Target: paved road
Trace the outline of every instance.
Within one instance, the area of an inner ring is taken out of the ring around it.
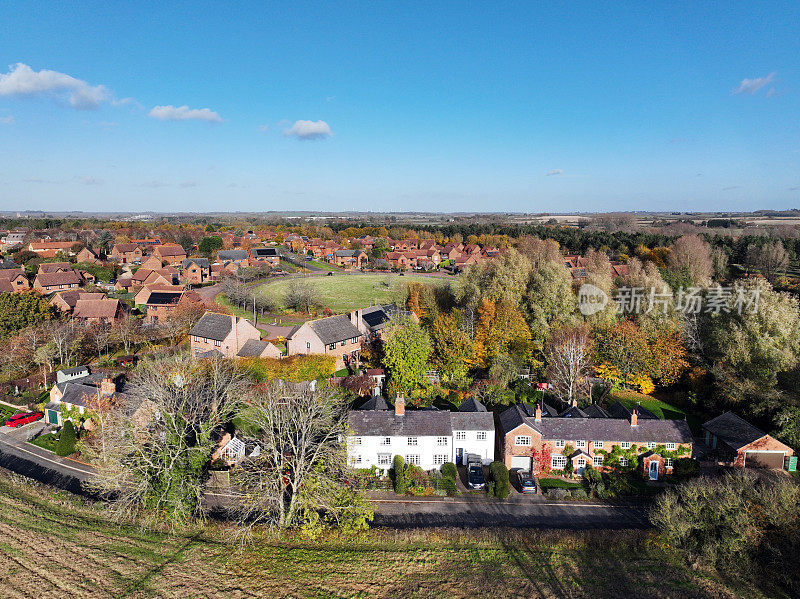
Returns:
[[[453,527],[469,528],[488,527],[541,528],[564,529],[616,529],[649,528],[645,505],[615,505],[580,503],[533,502],[515,503],[494,500],[472,501],[467,499],[455,498],[449,500],[406,501],[378,500],[373,503],[375,511],[373,526],[404,529],[410,528]]]

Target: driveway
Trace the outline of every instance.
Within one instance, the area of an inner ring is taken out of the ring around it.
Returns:
[[[517,496],[517,500],[502,501],[481,497],[466,496],[446,499],[393,500],[373,500],[375,514],[373,526],[395,528],[459,527],[463,528],[498,527],[568,529],[635,529],[649,528],[645,504],[623,505],[612,505],[593,503],[576,503],[536,501],[528,501],[533,498]]]

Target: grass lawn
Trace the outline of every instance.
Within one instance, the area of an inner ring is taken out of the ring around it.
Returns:
[[[3,426],[8,418],[21,411],[21,410],[10,407],[11,406],[0,405],[0,426]]]
[[[321,261],[315,260],[307,261],[306,260],[306,264],[312,265],[318,268],[326,271],[335,272],[341,272],[342,269]]]
[[[442,279],[420,275],[409,275],[401,276],[389,273],[385,274],[352,275],[313,277],[306,279],[317,291],[322,305],[336,312],[342,312],[379,303],[390,303],[403,297],[406,284],[416,282],[434,285],[443,284]],[[257,292],[275,301],[278,305],[282,305],[290,283],[289,279],[266,283],[259,287]]]
[[[312,541],[292,534],[276,539],[258,537],[240,552],[237,544],[226,540],[226,525],[212,521],[207,526],[167,533],[145,530],[132,522],[113,523],[105,506],[0,473],[0,558],[3,562],[3,595],[10,597],[83,597],[104,598],[193,597],[234,599],[240,597],[338,597],[461,598],[490,596],[514,598],[620,598],[635,597],[696,599],[779,596],[751,586],[732,587],[710,574],[688,569],[671,550],[654,541],[648,531],[553,531],[505,529],[487,530],[372,530],[352,539],[326,535]]]
[[[583,485],[579,482],[571,482],[556,478],[538,478],[540,488],[544,490],[557,488],[562,489],[569,489],[582,488]]]
[[[701,421],[694,414],[688,413],[683,409],[648,395],[644,395],[634,391],[628,390],[612,391],[606,405],[611,405],[618,400],[629,409],[633,409],[638,403],[642,407],[652,412],[660,419],[681,420],[686,419],[693,433],[697,435],[701,433]]]

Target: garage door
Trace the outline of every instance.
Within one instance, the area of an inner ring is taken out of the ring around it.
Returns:
[[[745,467],[758,468],[781,469],[784,467],[784,452],[777,453],[767,452],[747,451],[746,454]]]
[[[509,470],[518,469],[527,472],[531,472],[531,458],[522,456],[512,456],[510,462]]]

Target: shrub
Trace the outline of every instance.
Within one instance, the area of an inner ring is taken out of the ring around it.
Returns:
[[[394,489],[395,493],[403,495],[406,493],[407,487],[405,472],[405,465],[403,457],[397,454],[394,458],[393,468],[394,474]]]
[[[589,498],[587,497],[589,497],[587,493],[584,489],[572,489],[570,492],[570,496],[574,499],[580,499],[584,500]]]
[[[450,479],[455,482],[457,478],[457,469],[455,464],[451,462],[447,462],[442,465],[441,469],[441,473],[443,478]]]
[[[424,488],[429,486],[430,482],[428,474],[418,466],[411,464],[406,466],[404,475],[407,487],[419,487]]]
[[[699,464],[695,459],[688,457],[686,458],[679,458],[674,461],[673,470],[673,476],[679,480],[687,480],[699,476],[700,471]]]
[[[70,455],[75,452],[75,446],[77,441],[75,427],[71,421],[67,420],[63,426],[55,446],[55,452],[57,455],[62,457]]]
[[[490,464],[490,476],[494,483],[493,488],[494,496],[500,499],[504,499],[508,497],[510,492],[509,471],[503,462],[495,461]]]
[[[553,488],[548,490],[546,494],[548,498],[557,499],[565,499],[570,495],[570,491],[566,489],[560,488]]]
[[[605,489],[605,484],[603,481],[603,477],[600,471],[593,468],[587,467],[583,473],[583,480],[586,486],[588,493],[594,496],[602,494]]]
[[[447,477],[441,477],[433,480],[433,487],[438,491],[446,492],[447,496],[452,497],[458,495],[458,492],[455,480]]]

